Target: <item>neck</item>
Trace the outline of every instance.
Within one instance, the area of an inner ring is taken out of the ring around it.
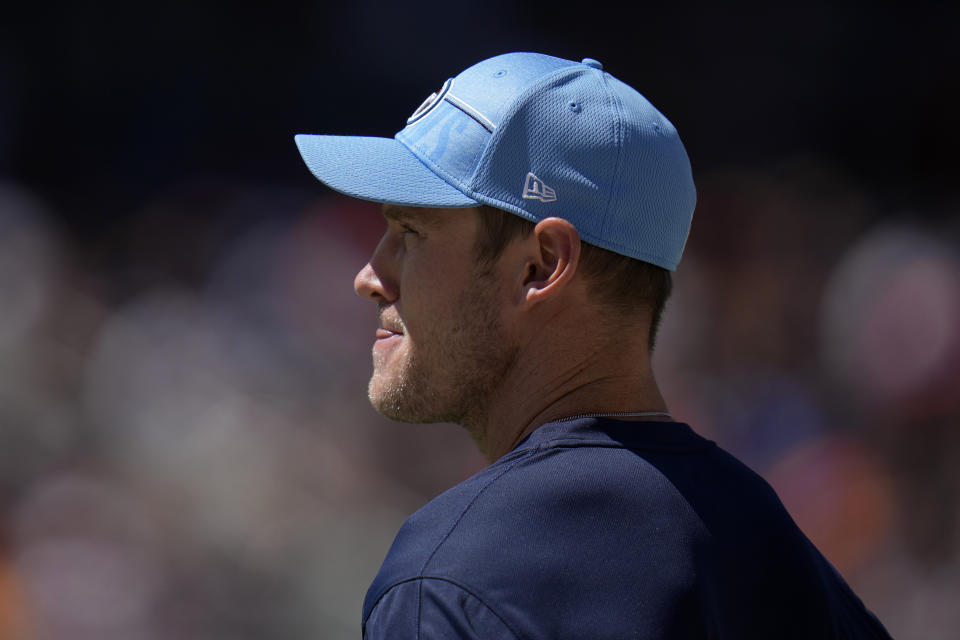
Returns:
[[[464,422],[487,460],[492,462],[506,454],[540,425],[559,419],[588,414],[666,412],[667,408],[653,375],[647,350],[626,349],[618,344],[617,349],[599,352],[583,348],[584,357],[572,357],[568,349],[559,353],[557,358],[520,359],[504,379],[497,392],[492,395],[482,416]],[[668,419],[663,416],[635,415],[621,417],[633,420]],[[543,371],[552,372],[544,377]]]

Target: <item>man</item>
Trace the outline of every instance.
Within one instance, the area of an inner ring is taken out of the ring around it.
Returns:
[[[481,61],[447,82],[415,111],[394,139],[299,135],[295,139],[308,168],[327,185],[353,197],[382,202],[387,229],[369,262],[355,278],[356,292],[377,304],[379,315],[368,396],[377,410],[394,419],[411,422],[455,421],[467,427],[491,466],[423,506],[403,526],[367,595],[362,618],[365,638],[887,638],[887,633],[790,519],[771,488],[732,457],[671,418],[649,363],[657,324],[687,237],[696,198],[689,162],[674,126],[643,97],[589,59],[579,63],[538,54],[512,53]]]

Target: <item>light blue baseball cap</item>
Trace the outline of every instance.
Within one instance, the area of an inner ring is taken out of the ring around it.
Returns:
[[[687,238],[696,199],[689,160],[675,127],[640,93],[602,70],[602,64],[590,58],[577,62],[540,54],[520,52],[501,55],[479,62],[448,81],[417,108],[394,138],[296,134],[296,144],[311,173],[331,188],[359,199],[407,206],[457,208],[490,205],[535,222],[552,216],[571,221],[585,242],[672,270],[677,267]]]

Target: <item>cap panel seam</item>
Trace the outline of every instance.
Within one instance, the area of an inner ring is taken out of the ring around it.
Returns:
[[[399,142],[422,163],[438,177],[451,186],[466,196],[476,201],[476,205],[486,204],[493,207],[503,209],[536,223],[539,219],[526,211],[509,202],[505,202],[478,192],[459,184],[442,169],[430,160],[419,153],[416,147],[412,147],[404,140],[394,137]],[[469,208],[474,205],[469,205],[459,208]]]
[[[589,69],[581,65],[573,64],[550,72],[542,76],[513,98],[509,107],[505,112],[479,160],[470,181],[471,190],[475,186],[480,175],[485,174],[491,161],[490,157],[493,149],[497,146],[494,141],[505,134],[521,106],[526,105],[530,96],[549,84],[560,78],[586,73]]]
[[[603,208],[603,218],[601,222],[599,235],[606,239],[608,237],[607,228],[610,218],[610,213],[614,200],[614,194],[621,182],[623,171],[623,133],[624,121],[623,106],[619,98],[609,85],[608,81],[610,74],[602,71],[602,85],[611,103],[613,114],[613,133],[616,150],[616,157],[614,163],[614,171],[611,177],[611,183],[606,202]]]

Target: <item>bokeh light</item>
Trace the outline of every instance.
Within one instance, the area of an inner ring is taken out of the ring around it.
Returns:
[[[595,6],[573,13],[527,3],[421,3],[391,6],[305,1],[274,7],[173,2],[149,13],[129,3],[7,3],[0,12],[0,640],[356,638],[363,596],[400,524],[413,510],[484,465],[466,432],[453,425],[397,425],[377,415],[365,400],[376,309],[354,295],[351,282],[383,232],[377,205],[342,198],[316,183],[295,152],[295,132],[392,136],[422,99],[460,69],[484,57],[516,49],[599,59],[613,74],[638,87],[677,124],[693,161],[699,203],[655,354],[655,369],[671,411],[768,478],[798,522],[896,638],[956,640],[960,626],[960,193],[957,187],[960,96],[957,3],[925,3],[909,9],[810,2],[769,4],[746,11],[704,2]]]

